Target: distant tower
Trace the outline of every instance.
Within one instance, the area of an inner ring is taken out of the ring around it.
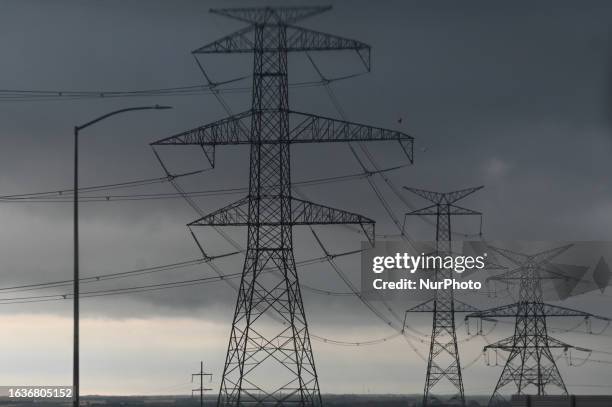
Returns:
[[[288,68],[287,57],[289,52],[336,50],[354,50],[369,70],[371,47],[361,42],[294,26],[297,21],[327,11],[331,7],[266,7],[210,10],[211,12],[248,23],[247,27],[193,51],[198,54],[223,53],[253,53],[252,105],[250,110],[153,143],[153,145],[199,145],[214,167],[214,150],[217,145],[250,145],[249,191],[247,196],[190,224],[204,226],[247,226],[247,249],[228,347],[218,400],[218,406],[317,406],[321,405],[319,385],[293,252],[292,230],[294,225],[359,224],[370,241],[374,241],[374,221],[360,215],[298,199],[291,195],[290,144],[295,143],[397,141],[412,162],[413,137],[399,132],[289,110]]]
[[[551,265],[550,261],[569,249],[572,245],[566,245],[535,254],[529,255],[491,246],[486,247],[512,262],[517,268],[491,278],[493,280],[519,282],[519,302],[473,313],[466,316],[466,320],[470,318],[500,318],[507,317],[515,319],[515,327],[513,336],[487,346],[483,349],[498,349],[509,353],[506,363],[489,402],[489,406],[495,406],[504,400],[501,392],[507,385],[514,385],[518,394],[530,394],[545,395],[555,391],[561,394],[568,394],[551,349],[560,349],[566,351],[571,348],[585,351],[589,350],[570,345],[548,335],[547,317],[576,317],[608,319],[577,310],[543,303],[542,279],[568,278]]]
[[[470,310],[470,312],[477,310],[465,304],[460,304],[461,310],[456,309],[456,302],[452,288],[435,291],[434,298],[411,309],[406,312],[433,312],[433,318],[432,331],[423,400],[423,406],[430,406],[433,398],[430,390],[444,378],[456,388],[457,393],[454,398],[461,406],[465,406],[464,389],[456,335],[455,312]],[[436,216],[436,253],[443,256],[451,254],[451,217],[455,215],[482,215],[482,213],[454,205],[458,201],[483,188],[481,186],[444,193],[435,192],[405,187],[409,191],[433,203],[433,205],[410,212],[406,215]],[[437,281],[452,278],[452,270],[444,269],[437,269],[434,276]]]
[[[203,365],[203,361],[201,361],[200,364],[200,372],[192,374],[192,382],[194,377],[199,377],[199,380],[200,384],[199,388],[195,389],[192,390],[192,396],[194,392],[195,392],[199,393],[200,403],[200,407],[204,407],[204,392],[212,390],[212,389],[204,387],[204,377],[208,377],[212,379],[212,374],[210,373],[205,373],[204,370]]]

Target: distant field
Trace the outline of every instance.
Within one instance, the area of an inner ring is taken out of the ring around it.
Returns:
[[[123,397],[101,396],[84,396],[81,401],[83,406],[127,407],[146,406],[162,406],[195,407],[200,405],[198,397],[179,396],[135,396]],[[420,396],[384,395],[324,395],[324,406],[329,407],[347,407],[351,406],[366,407],[413,407],[420,406]],[[5,407],[14,406],[19,407],[32,406],[57,407],[68,407],[72,405],[68,402],[42,401],[33,402],[29,401],[14,402],[14,400],[0,399],[0,406]],[[485,406],[488,401],[488,397],[475,397],[468,402],[469,407]],[[204,400],[204,406],[216,406],[216,396],[207,396]]]

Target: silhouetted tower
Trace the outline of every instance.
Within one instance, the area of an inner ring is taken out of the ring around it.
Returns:
[[[457,393],[452,399],[465,407],[464,388],[457,342],[455,320],[455,312],[472,312],[477,309],[464,303],[456,304],[452,288],[448,289],[436,290],[433,298],[408,310],[407,312],[433,312],[433,323],[423,399],[423,405],[428,406],[433,399],[431,389],[444,378],[456,389]],[[482,186],[444,193],[434,192],[413,188],[403,187],[409,191],[433,203],[434,204],[408,213],[405,215],[436,216],[436,252],[438,256],[452,255],[451,238],[451,217],[457,215],[482,215],[482,213],[454,205],[456,202],[481,189]],[[436,269],[434,279],[438,281],[453,277],[453,271],[448,269]]]
[[[565,351],[572,348],[588,352],[590,350],[570,345],[548,335],[547,317],[580,317],[607,320],[609,319],[577,310],[543,303],[542,279],[566,279],[571,278],[557,266],[552,264],[551,260],[569,249],[573,245],[566,245],[531,255],[527,255],[506,249],[490,246],[486,246],[518,267],[489,279],[491,280],[519,282],[519,302],[473,313],[466,316],[466,321],[470,318],[515,318],[515,328],[512,336],[485,347],[484,350],[492,349],[510,352],[488,405],[493,407],[503,400],[502,389],[511,384],[515,385],[518,394],[530,394],[545,395],[555,391],[561,394],[567,394],[567,390],[557,366],[551,349],[561,349]]]
[[[201,364],[201,368],[199,373],[193,373],[192,376],[192,383],[194,377],[199,377],[200,385],[200,387],[192,390],[192,396],[194,391],[199,393],[200,401],[200,407],[204,407],[204,402],[203,398],[204,396],[204,392],[212,390],[212,389],[204,387],[204,377],[208,377],[212,380],[212,374],[210,373],[205,373],[204,370],[203,365],[203,361],[201,361],[200,366]]]
[[[292,229],[293,225],[330,224],[359,224],[370,241],[374,241],[374,221],[360,215],[294,198],[291,191],[290,148],[291,143],[346,142],[396,140],[412,162],[413,137],[399,132],[292,111],[289,106],[287,53],[299,51],[355,50],[369,71],[371,47],[361,42],[294,26],[296,21],[327,11],[331,7],[266,7],[260,8],[219,9],[211,12],[248,23],[247,27],[193,51],[198,54],[223,53],[253,53],[253,76],[252,105],[250,110],[153,143],[153,145],[200,145],[209,161],[214,167],[214,148],[218,145],[246,144],[250,146],[249,191],[247,196],[190,224],[206,226],[247,226],[247,249],[218,399],[219,406],[258,405],[287,405],[310,406],[321,404],[319,385],[293,252]]]

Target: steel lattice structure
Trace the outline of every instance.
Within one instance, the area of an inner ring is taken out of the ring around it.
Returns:
[[[210,163],[214,167],[214,152],[217,145],[249,144],[250,148],[249,196],[189,224],[212,226],[247,226],[247,247],[218,400],[218,406],[259,405],[321,406],[319,385],[293,251],[292,229],[294,225],[327,224],[359,224],[370,241],[374,241],[374,221],[360,215],[294,198],[291,191],[290,144],[295,143],[382,141],[397,140],[412,163],[413,155],[413,137],[400,132],[291,111],[289,105],[287,53],[292,52],[335,50],[354,50],[369,70],[370,64],[370,46],[360,42],[291,25],[297,21],[327,11],[330,7],[268,7],[262,8],[218,9],[210,12],[249,23],[248,27],[195,50],[195,54],[236,53],[253,53],[252,105],[250,110],[153,143],[153,145],[200,145]],[[272,273],[263,273],[271,267],[277,269]]]
[[[434,298],[408,310],[407,312],[433,312],[433,318],[432,331],[423,400],[423,406],[429,406],[433,398],[431,391],[434,386],[444,378],[457,390],[457,395],[453,399],[461,405],[465,407],[464,389],[456,334],[455,317],[455,312],[473,312],[477,309],[454,299],[453,288],[441,290],[435,290]],[[483,215],[479,212],[457,206],[456,202],[483,188],[481,186],[443,193],[405,187],[408,190],[434,204],[408,213],[405,215],[436,216],[436,251],[438,255],[444,255],[451,254],[451,217],[457,215]],[[435,279],[439,281],[452,277],[452,270],[442,269],[435,269]]]
[[[542,279],[568,278],[549,262],[570,248],[570,244],[531,255],[527,255],[506,249],[488,246],[489,248],[518,267],[493,278],[491,280],[519,282],[519,302],[473,313],[466,316],[466,321],[470,318],[515,318],[515,328],[512,336],[485,347],[485,351],[489,349],[501,350],[509,353],[506,363],[488,405],[495,406],[504,401],[501,391],[510,384],[514,384],[518,394],[528,394],[535,389],[536,395],[545,395],[555,390],[562,394],[567,394],[567,389],[559,371],[551,349],[561,349],[565,351],[571,348],[589,352],[589,350],[570,345],[548,335],[547,317],[573,317],[609,319],[581,311],[544,303],[543,298]]]

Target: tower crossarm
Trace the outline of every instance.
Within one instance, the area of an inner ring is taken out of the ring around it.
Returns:
[[[358,214],[291,197],[291,219],[289,225],[317,225],[340,224],[358,224],[366,235],[369,241],[374,243],[375,221]],[[249,216],[249,196],[235,202],[209,214],[189,224],[189,226],[281,226],[280,218],[272,213],[269,220],[264,217],[253,219]],[[263,196],[258,199],[259,206],[271,205],[279,197],[273,196]]]
[[[435,303],[434,304],[434,299],[430,299],[428,300],[423,302],[412,307],[405,311],[406,313],[410,313],[417,312],[421,313],[425,312],[426,313],[433,312]]]
[[[483,348],[483,350],[494,349],[499,349],[509,351],[517,347],[518,346],[515,342],[515,338],[513,337],[508,337],[491,344],[487,345]]]
[[[528,263],[535,265],[540,265],[545,263],[558,256],[572,247],[572,244],[568,244],[540,252],[534,255],[529,255],[517,252],[507,249],[488,245],[488,248],[505,258],[516,265],[522,266]]]
[[[407,190],[435,204],[451,204],[458,201],[471,194],[485,187],[483,186],[479,186],[443,193],[439,192],[435,192],[417,188],[409,187],[403,187]]]
[[[555,279],[568,281],[573,280],[578,283],[583,282],[582,277],[587,272],[590,267],[588,266],[583,266],[562,264],[546,261],[538,267],[541,274],[540,275],[547,279]]]
[[[520,280],[524,278],[525,272],[525,267],[519,267],[512,269],[491,277],[487,277],[485,281],[488,283],[491,281],[501,281]]]
[[[243,226],[249,224],[249,198],[245,197],[224,207],[202,217],[188,224],[188,226]]]
[[[550,336],[546,337],[546,343],[535,341],[519,341],[513,336],[512,336],[488,345],[483,348],[484,350],[493,349],[497,349],[507,351],[512,351],[516,349],[539,348],[545,347],[552,349],[564,349],[562,350],[574,349],[586,352],[590,352],[590,349],[583,348],[568,344]]]
[[[482,215],[482,212],[466,208],[451,204],[450,206],[449,204],[450,210],[450,214],[453,215],[475,215],[479,216]]]
[[[210,9],[211,13],[223,16],[252,24],[276,24],[280,23],[289,24],[316,15],[329,11],[333,7],[327,6],[308,6],[286,7],[255,7]]]
[[[550,304],[544,302],[544,314],[548,317],[582,317],[590,319],[597,319],[605,321],[612,321],[610,318],[603,316],[597,315],[574,309]]]
[[[466,197],[483,188],[485,187],[481,185],[476,187],[467,188],[450,192],[445,193],[445,199],[447,203],[451,204],[460,200]]]
[[[290,114],[290,118],[294,124],[289,133],[289,142],[294,143],[335,142],[388,141],[398,141],[404,152],[412,163],[413,159],[413,147],[414,137],[399,131],[336,119],[311,114],[292,111]]]
[[[440,204],[442,201],[445,194],[443,193],[430,191],[422,189],[410,187],[405,187],[403,188],[431,202],[435,204]]]
[[[572,280],[577,281],[578,283],[582,282],[582,274],[590,268],[587,266],[571,266],[560,264],[555,264],[547,261],[537,265],[533,266],[531,270],[537,270],[539,273],[537,277],[532,277],[541,280],[563,280],[567,281]],[[506,281],[519,280],[524,279],[527,268],[523,266],[521,266],[488,278],[485,281]],[[577,275],[576,271],[581,271]]]
[[[406,310],[406,312],[434,312],[434,299],[430,299],[423,302]],[[463,313],[468,312],[472,313],[481,311],[479,309],[467,303],[454,299],[454,312]]]
[[[413,137],[405,133],[393,130],[304,113],[294,112],[289,112],[290,119],[294,124],[285,139],[269,139],[253,140],[251,134],[251,119],[254,112],[250,110],[162,139],[151,143],[151,145],[199,145],[203,147],[214,147],[218,145],[261,144],[341,142],[397,141],[410,161],[413,162]]]
[[[584,348],[566,343],[559,340],[555,338],[549,336],[547,337],[548,347],[550,348],[565,349],[563,350],[573,349],[584,352],[592,352],[592,350],[590,349]]]
[[[514,304],[506,305],[485,310],[474,312],[465,316],[466,321],[471,318],[480,318],[503,317],[516,317],[519,309],[518,304]]]
[[[371,67],[371,47],[367,44],[360,41],[317,31],[295,26],[287,26],[287,51],[292,52],[296,51],[301,52],[307,51],[350,50],[356,51],[367,70],[369,71]]]
[[[193,145],[208,146],[225,145],[250,144],[251,140],[250,131],[252,111],[249,110],[202,126],[173,135],[151,143],[152,146],[161,145]]]
[[[355,51],[368,71],[371,67],[371,46],[360,41],[336,35],[296,26],[290,24],[302,18],[295,17],[300,13],[294,13],[294,16],[290,16],[289,7],[280,12],[275,9],[270,13],[248,8],[234,14],[234,10],[217,10],[219,14],[230,16],[224,12],[232,12],[232,17],[252,24],[251,25],[198,48],[194,50],[191,54],[216,54],[239,53],[250,53],[257,49],[257,51],[271,53],[278,52],[279,48],[272,46],[256,47],[255,33],[258,26],[275,27],[282,27],[286,37],[286,42],[282,51],[287,52],[330,51],[348,50]],[[319,12],[315,7],[303,14],[315,15]],[[257,13],[249,15],[251,9]]]
[[[516,303],[493,308],[486,310],[471,313],[465,317],[466,321],[470,318],[493,318],[512,317],[514,318],[523,316],[536,317],[575,317],[594,318],[609,321],[612,319],[606,317],[594,315],[586,312],[565,307],[545,303],[531,302],[524,302],[522,303]],[[520,310],[529,310],[528,315],[521,315]]]
[[[151,145],[224,145],[247,144],[258,142],[266,144],[291,143],[370,141],[399,141],[410,147],[415,139],[411,136],[399,131],[372,126],[310,114],[290,111],[289,116],[297,122],[290,131],[286,140],[270,139],[252,141],[250,135],[250,121],[253,113],[249,110],[190,130],[185,131],[151,143]]]
[[[519,281],[524,279],[528,269],[524,267],[519,267],[507,271],[497,275],[486,278],[486,282],[488,283],[492,281],[497,281],[506,282],[515,280]],[[549,277],[538,276],[537,279],[542,280],[555,279],[555,276]],[[542,270],[538,267],[536,267],[537,270]]]
[[[454,205],[447,205],[448,214],[452,216],[457,215],[482,215],[482,212],[477,211],[461,207]],[[426,215],[433,216],[437,215],[439,211],[438,205],[434,204],[424,208],[419,209],[406,213],[406,215],[411,216],[413,215],[422,216]]]
[[[249,53],[253,52],[254,44],[253,34],[255,30],[255,26],[251,25],[223,37],[205,45],[193,51],[192,54],[204,54],[227,53]]]

